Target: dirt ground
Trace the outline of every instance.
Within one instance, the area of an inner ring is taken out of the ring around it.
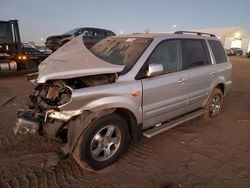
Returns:
[[[13,76],[0,76],[0,100],[7,96],[16,96],[13,100],[6,104],[0,107],[0,187],[33,187],[92,187],[104,188],[117,187],[160,187],[165,188],[186,187],[191,188],[216,187],[220,188],[225,187],[239,188],[244,187],[250,187],[250,59],[243,57],[232,57],[231,61],[233,65],[233,86],[230,95],[225,98],[222,112],[216,119],[208,121],[198,118],[150,139],[142,138],[139,144],[130,148],[121,160],[101,171],[97,172],[90,172],[80,169],[72,159],[68,159],[61,161],[54,167],[47,167],[43,164],[50,152],[57,150],[59,145],[52,141],[46,141],[45,138],[33,135],[24,137],[14,135],[12,130],[16,120],[16,109],[21,108],[25,103],[27,97],[32,90],[32,84],[27,82],[21,74]]]

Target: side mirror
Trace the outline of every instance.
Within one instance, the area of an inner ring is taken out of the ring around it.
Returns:
[[[163,73],[163,65],[161,64],[150,64],[148,67],[147,73],[147,77],[149,77],[159,75]]]

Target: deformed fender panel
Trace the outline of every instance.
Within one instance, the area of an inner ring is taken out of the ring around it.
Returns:
[[[89,103],[85,105],[83,110],[92,110],[90,111],[96,112],[112,108],[121,108],[126,109],[132,112],[136,118],[138,124],[141,123],[142,123],[142,109],[140,105],[135,105],[135,104],[134,100],[125,97],[119,96],[113,96],[109,97],[106,97],[92,101]]]
[[[62,111],[78,110],[85,111],[90,111],[94,112],[101,111],[106,109],[115,108],[123,108],[128,110],[132,112],[136,118],[138,124],[142,123],[142,87],[140,81],[135,81],[131,82],[117,83],[103,85],[101,86],[97,86],[86,88],[81,89],[73,90],[72,97],[71,102],[59,109]],[[139,94],[133,97],[133,93],[137,93]]]

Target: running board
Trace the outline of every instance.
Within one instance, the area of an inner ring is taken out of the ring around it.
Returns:
[[[205,113],[206,111],[205,109],[202,109],[195,111],[191,113],[185,115],[173,120],[161,125],[157,126],[154,127],[150,129],[143,132],[143,136],[150,138],[161,133],[177,126],[179,126],[178,125],[195,118]]]

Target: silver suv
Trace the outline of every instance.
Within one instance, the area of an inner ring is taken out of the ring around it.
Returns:
[[[173,34],[134,34],[110,37],[103,40],[95,45],[89,50],[84,46],[81,35],[62,47],[40,64],[39,69],[39,74],[29,76],[36,85],[33,93],[29,98],[27,107],[18,111],[18,119],[15,129],[15,133],[24,134],[32,134],[37,133],[52,138],[59,138],[65,145],[60,149],[64,155],[71,155],[80,166],[99,170],[118,160],[126,150],[129,143],[138,139],[141,134],[149,138],[198,116],[203,115],[206,119],[216,117],[221,110],[223,99],[231,84],[231,65],[220,42],[214,35],[202,33],[180,31]]]

